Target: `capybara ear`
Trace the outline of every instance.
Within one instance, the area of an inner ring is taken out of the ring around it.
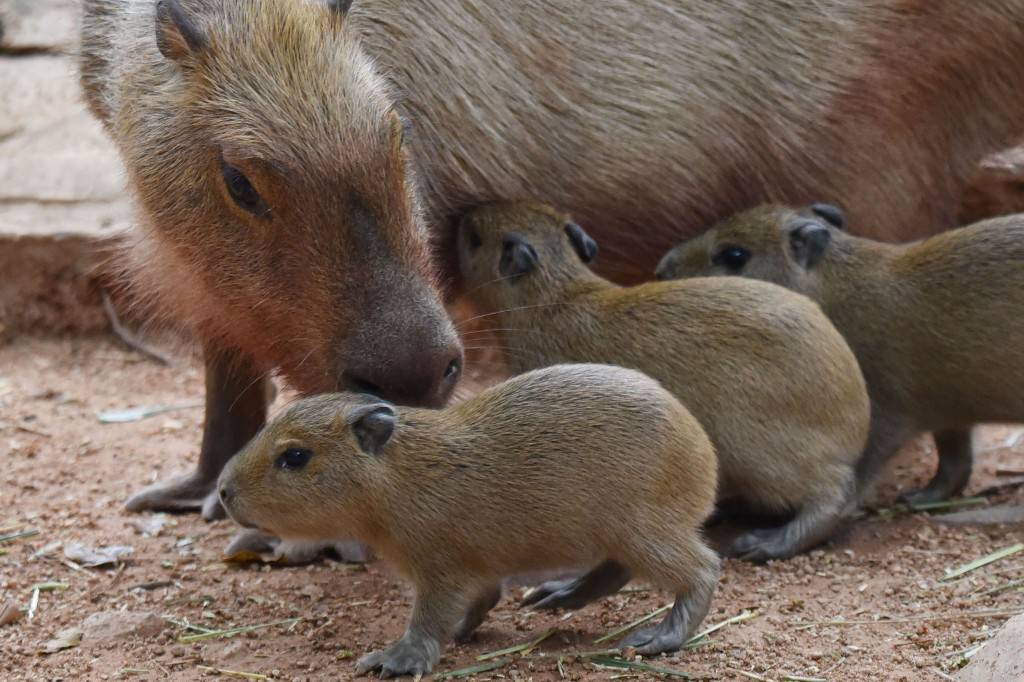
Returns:
[[[831,241],[831,234],[828,227],[814,220],[808,219],[796,219],[788,226],[788,239],[791,253],[794,260],[806,270],[810,270],[818,264],[825,254]]]
[[[159,0],[156,7],[156,40],[158,48],[165,58],[178,62],[185,60],[188,56],[203,51],[207,45],[207,39],[205,35],[185,12],[181,6],[179,0]]]
[[[395,413],[392,406],[382,403],[359,406],[350,416],[352,431],[360,447],[365,453],[376,456],[380,455],[393,434],[395,426]]]
[[[534,247],[525,239],[517,235],[506,235],[502,241],[502,254],[499,263],[499,273],[502,277],[515,278],[533,271],[539,265],[539,257]]]
[[[353,3],[353,0],[327,0],[327,6],[333,11],[341,15],[347,14]]]
[[[839,208],[833,205],[825,203],[816,203],[809,206],[810,211],[827,222],[834,227],[841,230],[845,230],[846,226],[846,219],[843,211]]]
[[[567,222],[564,229],[577,253],[584,263],[589,263],[593,261],[598,252],[598,245],[578,224],[571,222]]]

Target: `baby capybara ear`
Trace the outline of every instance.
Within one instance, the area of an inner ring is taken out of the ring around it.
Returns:
[[[816,203],[809,206],[810,212],[823,219],[834,227],[841,230],[845,230],[846,226],[846,219],[843,211],[839,208],[833,205],[825,203]]]
[[[396,419],[394,409],[389,405],[382,403],[360,406],[349,415],[352,431],[361,450],[367,454],[379,456],[392,436],[394,431]]]
[[[787,228],[789,246],[792,257],[798,264],[806,270],[812,269],[821,261],[831,241],[831,234],[828,227],[813,219],[797,218]]]
[[[326,0],[326,3],[329,9],[343,16],[347,13],[353,4],[353,0]]]
[[[564,228],[575,250],[584,263],[589,263],[593,261],[598,252],[598,246],[595,240],[588,235],[578,224],[571,222],[567,222]]]

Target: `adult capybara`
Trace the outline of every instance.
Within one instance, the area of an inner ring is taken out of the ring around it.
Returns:
[[[438,303],[428,262],[426,228],[484,200],[532,197],[563,206],[592,227],[604,246],[606,267],[627,279],[650,271],[658,254],[702,225],[764,200],[842,199],[855,224],[872,226],[873,236],[905,238],[953,224],[963,179],[985,153],[1006,146],[1024,129],[1024,1],[827,0],[803,4],[637,0],[481,3],[458,0],[368,2],[269,0],[85,0],[81,74],[88,102],[121,149],[141,211],[123,263],[137,289],[194,330],[203,343],[208,379],[205,433],[197,473],[133,498],[133,509],[197,506],[225,462],[265,420],[263,376],[274,367],[304,393],[352,386],[405,402],[440,404],[459,373],[459,347]]]

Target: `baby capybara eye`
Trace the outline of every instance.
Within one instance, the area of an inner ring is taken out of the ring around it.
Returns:
[[[737,246],[727,246],[718,251],[712,259],[712,263],[717,266],[722,266],[733,271],[739,271],[746,265],[750,258],[750,253],[747,249]]]

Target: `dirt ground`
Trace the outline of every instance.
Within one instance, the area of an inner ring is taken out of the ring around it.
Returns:
[[[0,679],[195,679],[214,674],[290,680],[351,679],[353,658],[400,635],[410,606],[408,588],[380,562],[363,567],[330,562],[301,567],[224,563],[220,553],[233,532],[231,521],[208,524],[193,515],[131,515],[121,503],[143,484],[192,467],[200,436],[201,408],[191,407],[128,423],[101,424],[97,412],[143,406],[195,405],[203,399],[200,368],[183,360],[175,368],[162,367],[105,338],[62,340],[23,338],[0,348],[0,452],[5,452],[1,480],[0,537],[35,530],[38,534],[0,541],[0,600],[34,612],[0,628]],[[949,524],[936,513],[869,513],[833,545],[795,560],[758,566],[727,560],[707,627],[752,610],[757,615],[716,630],[701,646],[647,663],[703,679],[944,680],[1010,616],[1024,611],[1024,551],[943,582],[944,571],[1024,540],[1024,523]],[[529,656],[509,655],[477,679],[593,680],[653,677],[649,672],[602,668],[583,653],[603,648],[593,640],[669,602],[669,596],[637,586],[575,613],[537,614],[515,608],[523,587],[513,587],[470,645],[446,648],[438,672],[478,665],[479,655],[530,641],[555,629]],[[1018,430],[992,426],[981,433],[978,462],[968,495],[985,492],[982,516],[1005,504],[1024,505],[1024,489],[1014,484],[1024,475],[1024,438]],[[899,491],[923,483],[935,464],[929,442],[923,441],[907,449],[887,475],[874,504],[890,509]],[[113,567],[86,568],[64,555],[78,543],[90,548],[127,544],[134,551]],[[137,636],[125,636],[86,618],[114,610],[116,624],[150,613]],[[68,627],[85,632],[78,646],[45,654],[46,645]],[[252,625],[266,626],[230,637],[212,635],[198,641],[180,640],[201,633],[185,624],[213,630]]]

